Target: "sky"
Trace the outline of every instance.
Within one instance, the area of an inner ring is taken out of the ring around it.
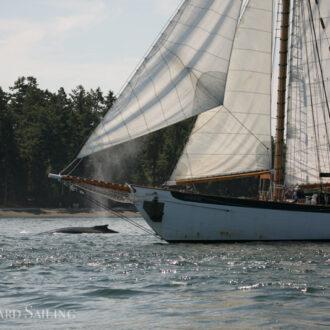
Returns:
[[[6,91],[20,76],[31,76],[36,77],[40,88],[55,92],[62,86],[68,93],[77,86],[82,84],[87,90],[99,87],[104,92],[111,90],[117,94],[125,82],[168,21],[182,0],[0,0],[0,87]]]

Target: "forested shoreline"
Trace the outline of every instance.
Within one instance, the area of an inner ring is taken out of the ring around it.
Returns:
[[[81,196],[69,192],[67,188],[47,178],[49,172],[57,173],[72,161],[88,137],[115,101],[114,93],[110,90],[105,95],[99,88],[86,91],[82,85],[68,92],[61,88],[55,93],[39,88],[36,77],[19,77],[7,93],[0,88],[0,205],[8,207],[70,207],[73,203],[86,204]],[[79,166],[72,174],[90,177],[122,183],[129,182],[146,185],[161,185],[170,175],[194,124],[194,117],[147,136],[84,159]],[[248,195],[254,194],[256,183],[253,178],[239,182],[221,183],[217,185],[209,184],[197,188],[207,192],[214,192],[231,195],[243,190]]]
[[[20,77],[6,94],[0,87],[0,138],[2,142],[0,146],[0,205],[9,206],[58,206],[58,199],[62,192],[51,183],[47,177],[48,172],[55,170],[60,170],[72,160],[80,146],[103,115],[111,106],[114,100],[113,92],[109,92],[105,97],[99,89],[87,91],[80,85],[68,94],[62,87],[55,93],[39,88],[35,77]]]

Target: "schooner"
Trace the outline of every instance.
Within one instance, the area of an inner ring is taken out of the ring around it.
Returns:
[[[185,0],[126,85],[113,106],[89,138],[78,155],[79,159],[153,132],[191,117],[197,116],[194,128],[173,173],[163,188],[103,182],[61,174],[48,175],[85,192],[98,194],[104,197],[133,203],[151,228],[161,237],[169,242],[188,241],[195,242],[269,240],[330,240],[330,206],[325,204],[290,203],[284,200],[285,189],[297,186],[324,194],[330,187],[330,114],[328,98],[330,90],[330,0],[281,0],[281,34],[279,48],[274,41],[276,0]],[[171,189],[171,186],[246,177],[253,176],[269,181],[270,191],[256,199],[247,199],[205,195]],[[277,95],[277,113],[274,170],[272,166],[271,119],[274,88]],[[272,83],[275,73],[278,74],[277,84]]]

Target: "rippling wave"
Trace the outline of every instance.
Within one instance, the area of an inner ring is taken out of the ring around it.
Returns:
[[[330,264],[330,243],[297,242],[216,244],[168,244],[135,229],[118,219],[60,219],[1,219],[0,262],[0,324],[7,328],[53,328],[60,327],[76,329],[115,328],[125,329],[166,328],[180,329],[203,328],[304,328],[308,329],[330,327],[330,291],[329,286]],[[74,226],[89,226],[106,223],[120,234],[108,235],[87,234],[77,235],[60,234],[56,235],[38,233],[56,228]],[[136,219],[140,224],[144,224],[141,219]]]

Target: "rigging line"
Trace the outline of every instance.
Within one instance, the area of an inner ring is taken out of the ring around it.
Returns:
[[[210,112],[215,110],[215,113],[202,125],[197,129],[195,131],[195,126],[194,126],[192,131],[191,134],[192,135],[196,133],[206,125],[216,116],[223,106],[221,105],[219,106],[214,108],[207,111],[209,114]],[[187,142],[189,142],[188,140]]]
[[[322,159],[319,161],[322,161],[322,166],[320,162],[320,167],[323,167],[325,163],[330,164],[330,140],[328,127],[327,122],[327,116],[326,111],[324,107],[325,102],[322,102],[322,99],[324,99],[324,96],[322,92],[322,87],[320,87],[320,80],[319,73],[318,71],[316,72],[317,78],[317,85],[313,86],[314,89],[321,101],[320,103],[316,103],[316,105],[314,101],[314,105],[317,109],[321,109],[319,111],[323,117],[323,123],[320,116],[316,117],[318,118],[317,126],[319,134],[321,134],[322,137],[324,142],[320,142],[319,144],[320,150],[322,146],[326,146],[327,147],[327,151],[325,154],[321,152]],[[323,128],[324,126],[326,138],[322,136],[323,134],[319,132],[322,126]],[[313,46],[313,48],[315,54],[315,49]],[[321,141],[320,137],[319,135],[319,140]],[[327,158],[327,161],[324,159]]]
[[[326,29],[323,29],[324,33],[326,37],[326,39],[328,42],[328,46],[330,49],[330,43],[329,38],[327,34]],[[317,3],[317,7],[316,5],[318,12],[319,16],[321,19],[320,7]]]
[[[278,43],[279,38],[278,31],[280,31],[281,30],[276,28],[275,34],[273,37],[274,41],[273,40],[272,58],[272,69],[275,65],[275,55]],[[280,7],[280,0],[277,5],[277,12],[276,19],[274,25],[276,27],[279,25],[280,19],[279,21]],[[276,3],[274,6],[276,7]]]
[[[118,212],[108,207],[99,201],[98,201],[90,196],[86,195],[85,198],[96,205],[102,208],[111,212],[123,220],[138,228],[148,234],[152,235],[161,240],[162,240],[159,236],[152,231],[137,223],[136,223],[127,217],[122,215]]]
[[[107,112],[103,117],[102,119],[101,117],[99,121],[96,126],[95,124],[88,135],[83,141],[80,145],[77,152],[76,153],[74,158],[77,159],[78,156],[89,140],[93,135],[94,133],[101,125],[102,124],[104,130],[104,125],[103,121],[108,112],[112,109],[114,105],[117,101],[117,98],[116,98],[113,103],[111,107],[112,108],[109,108]],[[80,159],[82,159],[87,156],[91,154],[97,152],[93,150],[95,150],[95,146],[92,146],[92,152],[88,151],[87,150],[88,154],[80,157]],[[90,150],[90,145],[89,148]]]
[[[324,126],[327,138],[327,157],[325,154],[324,158],[328,157],[327,162],[329,164],[330,164],[330,138],[328,129],[326,112],[323,106],[322,105],[322,99],[326,98],[325,99],[325,102],[328,107],[328,101],[326,93],[325,94],[322,98],[321,87],[320,90],[318,90],[321,101],[321,108],[323,116],[324,122]],[[318,50],[319,49],[314,49],[318,47],[318,46],[315,29],[314,20],[312,20],[312,26],[314,34],[314,39],[312,40],[312,44],[314,52],[315,54]],[[322,73],[322,65],[320,62],[320,58],[318,57],[318,63],[320,68],[321,74],[321,79],[320,79],[318,70],[316,73],[317,75],[317,82],[316,82],[319,87],[320,83],[321,80],[324,86],[324,81]],[[328,42],[328,47],[329,45],[329,41],[326,32],[325,28],[321,29],[319,27],[318,32],[319,41],[321,44],[322,34],[323,33],[324,33]],[[320,19],[321,19],[321,15],[319,6],[317,6]],[[311,11],[310,14],[313,19],[313,14]],[[326,164],[326,162],[323,157],[323,163],[324,161]],[[319,123],[318,126],[320,125]]]
[[[312,92],[310,81],[311,83],[310,71],[310,67],[308,54],[307,47],[305,47],[306,59],[307,65],[308,81],[310,96],[311,108],[312,112],[313,128],[314,128],[315,142],[317,160],[317,164],[318,172],[321,173],[320,166],[320,158],[318,146],[319,144],[318,139],[318,135],[316,131],[315,121],[315,117]],[[306,29],[303,29],[304,36],[305,42],[307,39]],[[313,24],[310,19],[312,18],[310,10],[309,12],[309,24]],[[322,178],[320,181],[320,188],[322,192]],[[305,17],[305,11],[303,10],[304,19]]]
[[[122,87],[120,88],[118,94],[117,92],[117,97],[119,98],[123,92],[125,90],[128,83],[135,75],[142,64],[148,57],[152,52],[156,46],[159,41],[161,37],[167,30],[174,19],[180,12],[181,16],[185,5],[186,7],[187,5],[188,0],[181,0],[179,4],[160,32],[156,37],[155,39],[141,60],[135,67],[135,68],[124,83]]]
[[[80,147],[78,149],[79,151],[75,153],[75,156],[73,160],[63,169],[59,172],[59,174],[63,174],[64,170],[65,171],[72,165],[77,161],[78,161],[78,158],[77,157],[80,152],[82,148],[85,144],[89,138],[91,136],[88,136],[83,143],[81,143]],[[83,157],[82,156],[79,160],[78,165],[77,165],[73,168],[76,169],[76,168],[80,163],[82,161]],[[71,174],[73,170],[71,170],[70,172]],[[93,133],[89,134],[92,135],[92,134]]]
[[[288,104],[288,114],[287,123],[301,123],[295,127],[295,132],[291,139],[287,138],[288,148],[291,152],[287,154],[286,160],[287,164],[287,177],[291,177],[288,181],[290,184],[294,180],[294,184],[298,181],[304,181],[302,177],[303,173],[300,169],[302,163],[306,162],[306,159],[303,159],[305,153],[299,153],[298,150],[302,148],[301,143],[306,140],[306,130],[301,127],[303,122],[307,122],[302,120],[302,116],[303,114],[301,110],[302,104],[299,102],[301,93],[303,93],[301,85],[303,83],[301,70],[296,72],[299,78],[296,83],[290,74],[290,91],[289,100],[291,107]],[[293,14],[293,25],[291,49],[291,63],[290,67],[301,68],[302,66],[302,38],[301,33],[305,29],[299,17],[302,16],[302,5],[294,1]],[[287,134],[289,138],[290,132],[288,129]],[[299,163],[299,167],[295,165]],[[304,112],[304,113],[306,117],[306,112]]]
[[[315,39],[315,46],[317,54],[319,65],[321,75],[322,79],[322,84],[325,96],[326,103],[329,117],[330,119],[330,111],[326,89],[324,80],[323,69],[321,64],[321,60],[320,56],[319,49],[317,42],[316,34],[315,29],[313,15],[310,0],[308,0],[308,5],[310,17],[310,22],[312,27],[313,33],[313,35]]]
[[[227,110],[230,115],[243,127],[254,137],[255,137],[256,140],[260,142],[259,143],[263,145],[267,151],[269,151],[269,147],[266,146],[255,134],[240,121],[227,107],[223,106],[224,109]]]
[[[82,161],[82,158],[80,158],[78,162],[73,168],[72,170],[68,172],[68,176],[69,175],[79,166]]]
[[[98,203],[97,205],[109,210],[113,213],[117,215],[119,217],[123,219],[125,218],[128,222],[132,222],[132,220],[122,215],[118,212],[106,206],[99,201],[93,198],[90,194],[96,193],[78,184],[69,184],[74,187],[75,187],[75,189],[81,190],[87,193],[86,195],[85,193],[85,198],[89,200],[95,202],[93,203]],[[150,230],[141,225],[134,222],[132,224],[135,226],[140,228],[145,231],[149,231],[150,234],[154,234],[153,231]],[[110,197],[104,195],[101,197],[105,198],[109,198]]]
[[[291,51],[290,58],[291,56],[290,66],[290,73],[293,65],[292,63],[294,63],[297,69],[302,60],[302,56],[300,51],[301,47],[301,38],[298,38],[298,31],[303,31],[302,24],[298,18],[299,13],[298,12],[299,8],[295,1],[293,4],[293,11],[292,24],[293,28],[292,35],[291,39],[296,41],[291,41]],[[289,97],[292,96],[289,100],[291,107],[291,112],[288,104],[287,115],[287,127],[290,122],[289,116],[290,114],[291,122],[294,123],[301,122],[301,114],[300,110],[299,97],[301,91],[296,88],[294,90],[294,96],[292,92],[293,86],[292,75],[290,75],[289,87],[290,85],[292,90],[289,90]],[[296,150],[297,149],[298,139],[294,137],[292,148],[293,157],[289,158],[290,162],[290,166],[287,167],[291,169],[291,176],[297,171],[295,165],[297,162],[300,163],[302,162],[301,157],[299,160],[299,155]],[[301,142],[301,137],[302,131],[301,127],[299,127],[299,137]],[[296,108],[293,111],[293,101]],[[293,48],[295,48],[295,57],[294,55]],[[287,130],[287,135],[289,135],[289,130]],[[288,143],[290,142],[290,139],[287,139]],[[293,38],[294,35],[297,38]],[[299,116],[299,121],[297,120]],[[288,159],[288,157],[285,158]]]
[[[327,138],[327,143],[328,151],[327,156],[328,160],[328,164],[330,164],[330,139],[327,122],[326,116],[326,112],[324,108],[321,103],[321,107],[324,121],[324,126]],[[312,14],[311,9],[310,7],[310,14],[312,18],[311,24],[313,29],[313,37],[312,44],[314,52],[315,53],[317,53],[318,49],[317,50],[318,45],[317,41],[313,16],[313,12]],[[324,85],[325,86],[323,77],[322,72],[322,64],[321,66],[319,55],[317,64],[318,63],[320,68],[321,74],[321,79],[320,79],[318,70],[316,73],[317,75],[317,85],[319,85],[321,80],[323,85],[323,89],[325,88]],[[323,30],[326,35],[326,30],[324,29],[323,28],[321,32],[319,28],[319,40],[321,40],[321,36]],[[326,93],[325,92],[324,98],[325,96],[325,102],[328,107],[328,101]],[[318,9],[319,17],[321,17],[319,7],[317,7]],[[320,90],[319,93],[322,102],[322,95]],[[328,43],[329,45],[329,41],[327,38]]]
[[[272,59],[271,68],[270,97],[270,110],[269,131],[271,136],[272,134],[272,124],[276,122],[272,115],[274,111],[273,106],[274,102],[276,101],[276,97],[272,90],[276,85],[275,62],[277,58],[277,54],[279,45],[280,35],[280,12],[281,4],[279,0],[276,4],[275,0],[273,3],[272,26]],[[273,155],[272,157],[274,147],[271,141],[270,144],[270,167],[272,168],[274,167],[273,162]],[[270,185],[269,190],[272,191],[271,184]],[[275,12],[276,14],[276,20],[275,17]],[[277,9],[277,14],[276,12]],[[275,27],[275,32],[274,30]]]
[[[70,166],[71,168],[71,164],[72,165],[79,159],[75,158],[68,164],[68,165],[59,172],[59,174],[63,174],[63,172],[65,172]]]
[[[310,24],[312,28],[313,32],[313,36],[314,38],[312,41],[313,51],[317,53],[319,68],[320,69],[322,86],[323,86],[325,100],[328,112],[329,114],[329,107],[328,100],[326,92],[323,74],[321,61],[319,53],[318,45],[317,40],[315,29],[314,20],[310,2],[310,0],[309,0],[308,5],[309,3]],[[325,112],[323,107],[322,106],[322,111],[324,119],[324,124],[327,137],[328,141],[327,140],[328,146],[328,151],[330,151],[330,138],[328,130]],[[328,152],[328,163],[330,163],[330,152]],[[318,80],[318,85],[319,83],[319,72],[317,72]],[[319,16],[321,16],[319,9]],[[321,31],[320,34],[321,36]],[[322,95],[321,98],[322,100]],[[330,113],[329,116],[330,118]]]

